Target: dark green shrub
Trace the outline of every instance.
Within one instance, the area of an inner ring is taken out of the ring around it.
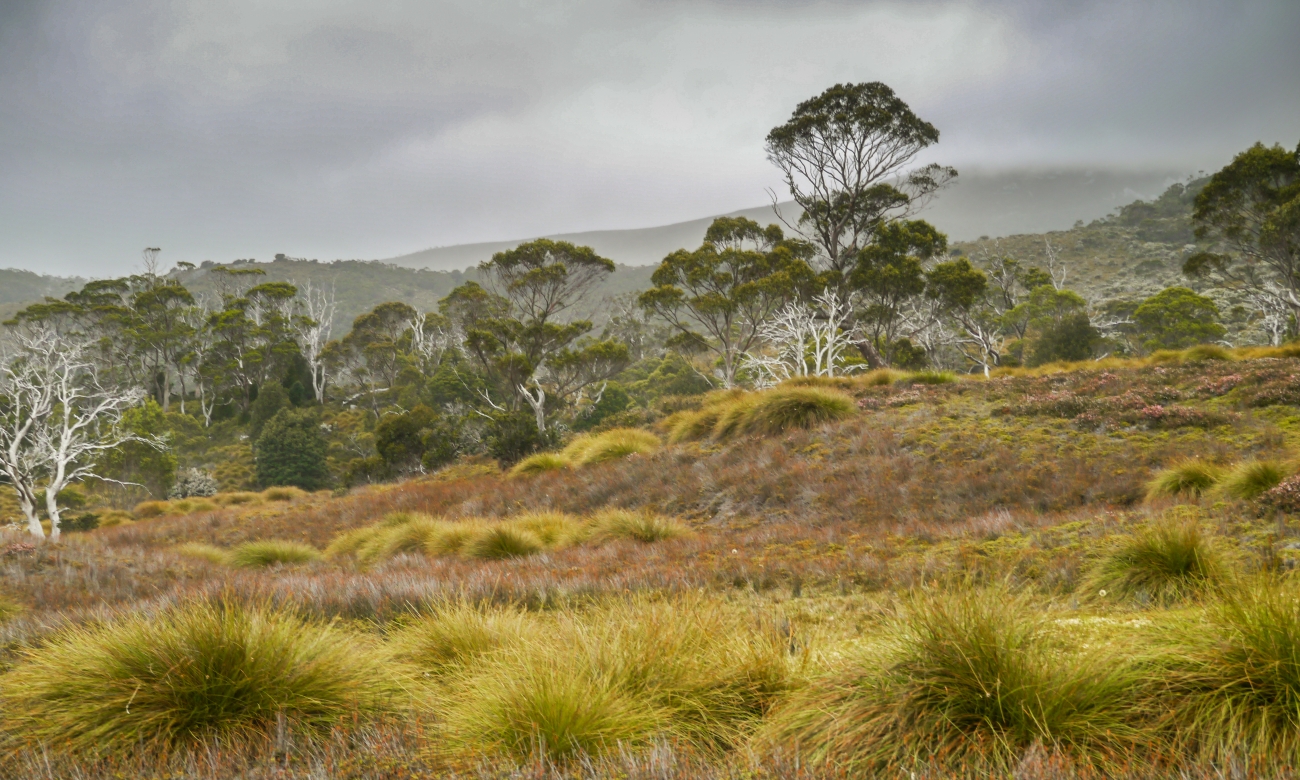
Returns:
[[[264,487],[289,485],[312,491],[328,487],[329,477],[326,456],[326,443],[321,434],[315,415],[309,411],[300,411],[287,408],[281,410],[264,426],[262,435],[258,438],[255,457],[258,481]]]

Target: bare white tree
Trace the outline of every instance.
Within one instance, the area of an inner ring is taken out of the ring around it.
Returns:
[[[407,323],[412,335],[412,351],[420,357],[423,367],[427,371],[438,365],[446,351],[459,346],[464,342],[464,336],[455,324],[439,325],[432,321],[426,313],[418,313]]]
[[[292,319],[292,326],[297,336],[301,352],[312,374],[313,392],[318,403],[324,403],[324,394],[329,376],[323,357],[325,347],[328,342],[336,310],[335,291],[332,285],[327,295],[324,289],[315,287],[309,281],[301,289],[303,293],[301,299],[304,313]]]
[[[209,323],[212,311],[208,301],[201,299],[186,312],[187,322],[193,329],[193,335],[189,344],[189,350],[183,365],[193,374],[197,398],[204,421],[204,427],[210,427],[217,397],[213,387],[214,382],[209,370],[208,361],[216,344],[216,337]]]
[[[1260,327],[1268,337],[1270,346],[1278,346],[1285,340],[1295,309],[1292,295],[1274,282],[1269,281],[1262,284],[1256,289],[1247,291],[1247,299],[1257,308]]]
[[[544,368],[539,368],[529,380],[534,384],[536,390],[530,391],[525,384],[519,385],[518,389],[534,412],[537,427],[539,432],[544,433],[546,429],[545,424],[545,407],[546,395],[539,378],[544,373]]]
[[[57,540],[60,534],[60,513],[57,494],[70,484],[88,477],[104,478],[94,473],[95,457],[128,441],[142,441],[158,447],[162,442],[123,432],[119,425],[124,412],[144,399],[144,392],[140,387],[123,390],[101,384],[95,363],[87,357],[93,345],[86,339],[62,337],[52,329],[40,327],[14,334],[0,371],[4,403],[0,418],[0,467],[17,493],[31,534],[41,539],[45,536],[36,510],[37,483],[44,478],[46,510],[51,522],[51,540]]]
[[[1051,244],[1050,239],[1045,239],[1045,250],[1049,274],[1054,288],[1059,291],[1065,288],[1068,275],[1068,265],[1059,257],[1059,250]]]
[[[36,508],[36,485],[42,462],[37,445],[37,431],[52,413],[54,405],[53,385],[45,380],[57,359],[60,348],[60,340],[54,329],[40,328],[31,331],[16,333],[6,347],[0,374],[0,391],[3,395],[3,404],[0,408],[0,468],[17,495],[31,535],[44,539],[44,533]]]
[[[850,301],[841,299],[837,292],[828,288],[814,298],[814,307],[797,301],[788,304],[759,326],[758,333],[771,351],[756,353],[746,352],[742,358],[742,365],[756,375],[756,385],[768,387],[790,378],[801,376],[835,376],[837,372],[844,373],[843,352],[854,344],[846,328],[852,316],[853,307]]]
[[[144,390],[138,387],[118,388],[102,384],[96,364],[87,358],[88,345],[84,342],[64,341],[47,367],[47,373],[40,379],[50,385],[55,411],[34,428],[36,449],[46,475],[45,504],[51,527],[50,540],[57,541],[60,534],[60,511],[57,494],[72,483],[90,477],[111,481],[95,472],[95,462],[101,454],[133,440],[159,447],[164,445],[160,439],[142,437],[124,430],[120,426],[124,412],[144,400]]]

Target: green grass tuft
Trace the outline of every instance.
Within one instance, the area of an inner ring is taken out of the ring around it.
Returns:
[[[179,554],[187,557],[205,560],[213,564],[224,565],[228,564],[228,551],[216,546],[202,543],[184,543],[173,549]]]
[[[610,430],[594,436],[581,437],[563,451],[562,455],[569,458],[578,465],[588,465],[621,458],[636,454],[648,454],[656,451],[663,445],[658,437],[647,431],[631,428],[619,428]]]
[[[957,378],[954,373],[946,371],[923,370],[905,375],[898,380],[897,384],[910,385],[918,384],[931,385],[938,385],[956,382]]]
[[[458,665],[449,676],[448,736],[472,753],[503,751],[526,757],[539,751],[554,761],[645,745],[656,739],[668,739],[706,749],[736,748],[792,682],[792,669],[802,658],[789,655],[788,636],[757,624],[749,614],[696,598],[656,602],[642,597],[581,612],[561,612],[549,626],[534,618],[534,633],[470,664]]]
[[[529,556],[542,551],[545,546],[536,535],[524,529],[513,526],[507,523],[499,523],[488,527],[467,541],[461,552],[468,557],[479,559],[502,559]]]
[[[857,411],[856,404],[850,396],[838,391],[819,388],[797,387],[782,387],[756,395],[744,408],[734,428],[721,433],[719,438],[725,438],[731,433],[749,433],[765,435],[776,435],[790,430],[811,428],[825,423],[852,417]]]
[[[1224,555],[1194,520],[1165,520],[1118,541],[1090,572],[1083,587],[1089,598],[1167,605],[1198,597],[1224,583],[1230,570]]]
[[[382,531],[379,527],[370,526],[348,530],[335,537],[326,548],[323,556],[328,559],[334,559],[342,556],[358,554],[360,549],[369,545],[377,534]]]
[[[460,602],[443,606],[405,626],[393,636],[390,643],[394,656],[423,670],[442,675],[454,666],[479,662],[485,656],[528,637],[531,624],[522,612],[513,608],[490,607],[480,608]]]
[[[1201,460],[1186,460],[1175,464],[1157,473],[1148,484],[1147,499],[1152,500],[1158,498],[1186,495],[1197,497],[1207,492],[1216,485],[1223,476],[1223,469],[1217,465]]]
[[[296,542],[281,540],[260,540],[243,543],[231,549],[228,554],[226,560],[229,565],[239,568],[254,568],[282,564],[300,564],[313,562],[321,559],[321,553],[311,546]]]
[[[1300,594],[1294,584],[1258,579],[1226,595],[1208,607],[1203,618],[1190,616],[1166,635],[1166,666],[1155,672],[1165,692],[1173,740],[1187,754],[1208,762],[1271,759],[1294,765],[1300,758]]]
[[[302,728],[324,729],[384,709],[395,693],[392,674],[363,639],[332,627],[308,623],[286,613],[228,603],[188,602],[161,614],[132,616],[114,624],[67,629],[43,646],[26,651],[0,687],[0,702],[9,731],[24,739],[90,752],[124,752],[140,744],[161,746],[264,733],[282,712]]]
[[[562,470],[570,466],[569,459],[560,454],[551,452],[544,452],[535,454],[523,459],[510,470],[510,475],[515,476]]]
[[[640,512],[612,509],[597,513],[591,520],[594,536],[597,540],[610,539],[627,539],[650,543],[690,536],[694,533],[686,526],[675,519],[648,512]]]
[[[0,593],[0,626],[8,622],[16,617],[26,611],[23,605]]]
[[[1186,362],[1221,361],[1233,360],[1233,355],[1229,350],[1222,346],[1214,344],[1200,344],[1184,350],[1181,354],[1182,360]]]
[[[1290,471],[1280,462],[1255,460],[1242,463],[1232,468],[1217,484],[1217,490],[1230,497],[1247,501],[1254,500],[1278,485],[1290,475]]]
[[[836,668],[787,700],[770,718],[759,741],[772,748],[797,749],[813,764],[831,764],[853,776],[904,776],[917,765],[947,769],[962,777],[974,771],[999,774],[1012,769],[1030,747],[1038,743],[1085,761],[1099,760],[1130,745],[1138,730],[1127,721],[1129,702],[1142,674],[1109,656],[1080,654],[1058,646],[1047,633],[1047,620],[1020,598],[994,591],[953,593],[911,600],[879,642],[857,651]]]

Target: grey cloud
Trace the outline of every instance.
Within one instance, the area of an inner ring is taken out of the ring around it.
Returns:
[[[390,256],[432,245],[676,221],[758,204],[777,178],[762,156],[761,137],[797,103],[837,81],[885,80],[944,133],[931,157],[965,167],[1133,166],[1186,171],[1219,165],[1250,141],[1300,141],[1300,47],[1293,46],[1300,10],[1295,2],[1058,2],[1054,3],[654,2],[578,0],[545,4],[323,0],[295,7],[247,0],[13,0],[0,6],[0,195],[0,263],[61,272],[100,273],[127,270],[144,244],[162,245],[170,260],[226,259],[282,252],[325,258]]]

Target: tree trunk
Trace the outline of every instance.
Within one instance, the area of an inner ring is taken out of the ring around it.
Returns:
[[[36,538],[44,540],[45,534],[35,508],[35,498],[28,489],[20,488],[16,485],[20,506],[27,520],[29,533]]]
[[[50,519],[51,526],[50,541],[55,542],[59,541],[60,531],[60,510],[57,503],[57,492],[51,484],[46,491],[46,505],[47,513]]]
[[[859,351],[872,370],[889,367],[872,342],[868,339],[864,339],[855,343]]]

